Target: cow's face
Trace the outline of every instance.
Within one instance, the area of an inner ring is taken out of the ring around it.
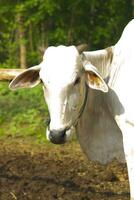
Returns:
[[[80,55],[75,47],[65,47],[61,46],[59,47],[51,47],[46,50],[44,57],[44,61],[41,68],[40,73],[40,78],[43,82],[44,94],[48,107],[50,115],[50,124],[47,131],[48,137],[53,143],[63,143],[67,140],[70,135],[68,130],[75,124],[79,115],[85,96],[85,80]]]
[[[50,47],[46,50],[43,61],[40,65],[29,69],[15,78],[10,84],[10,88],[13,89],[25,87],[32,87],[38,84],[41,80],[43,84],[44,94],[48,107],[50,115],[50,122],[49,126],[47,130],[47,136],[52,143],[58,144],[65,143],[69,139],[70,135],[70,130],[72,126],[76,125],[78,119],[80,115],[82,110],[84,109],[86,97],[86,82],[91,88],[101,90],[105,92],[107,91],[107,87],[105,83],[98,73],[95,67],[91,65],[91,63],[86,61],[83,55],[79,54],[78,50],[74,46],[68,47],[62,46],[57,47]]]

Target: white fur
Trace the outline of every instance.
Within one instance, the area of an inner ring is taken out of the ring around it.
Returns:
[[[130,187],[131,199],[134,199],[134,95],[133,91],[134,81],[134,19],[125,28],[121,37],[119,41],[112,48],[113,53],[112,62],[107,65],[104,54],[107,55],[107,50],[97,51],[93,53],[87,52],[87,57],[89,61],[94,62],[95,66],[102,72],[102,76],[106,78],[105,74],[107,74],[107,81],[110,89],[107,94],[97,94],[92,91],[89,98],[89,102],[87,108],[80,121],[84,120],[87,121],[87,110],[91,121],[85,122],[87,131],[90,133],[86,134],[84,127],[81,129],[81,125],[79,129],[83,130],[84,130],[84,134],[78,131],[80,142],[87,155],[93,159],[98,160],[102,162],[106,162],[110,160],[114,157],[123,160],[122,149],[122,144],[123,147],[127,164],[129,177]],[[97,61],[101,58],[102,61],[99,66]],[[105,71],[103,70],[106,65]],[[96,109],[96,104],[98,105]]]
[[[78,138],[82,148],[89,159],[96,160],[104,164],[105,164],[115,158],[122,162],[124,161],[124,155],[127,162],[130,186],[131,199],[134,199],[134,105],[134,94],[133,90],[134,84],[134,19],[125,28],[119,41],[113,46],[102,50],[90,52],[84,52],[81,57],[74,46],[68,47],[63,46],[55,47],[49,47],[44,54],[43,62],[39,65],[40,73],[40,77],[44,84],[44,93],[50,114],[51,119],[50,130],[60,131],[67,128],[71,128],[67,133],[67,141],[72,133],[72,126],[76,125]],[[10,88],[32,87],[33,86],[31,82],[26,84],[29,80],[25,80],[24,76],[19,75],[18,77],[14,79],[10,85]],[[85,87],[85,82],[87,82],[90,88],[89,89],[88,96],[85,108],[79,120],[78,119],[79,113],[84,102],[86,92]],[[82,57],[88,62],[88,68],[90,65],[90,69],[86,69],[85,60],[83,63]],[[75,81],[77,77],[81,78],[79,84],[75,85]],[[37,82],[33,81],[34,84],[39,82],[39,76]],[[49,132],[47,129],[47,137],[49,136]],[[31,70],[27,70],[27,74]],[[33,68],[31,69],[34,70],[38,71]]]

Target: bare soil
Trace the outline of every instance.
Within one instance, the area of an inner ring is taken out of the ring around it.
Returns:
[[[127,173],[126,164],[120,164],[116,161],[111,162],[109,165],[103,166],[96,162],[88,161],[84,154],[82,153],[78,143],[74,142],[65,145],[59,146],[47,143],[48,144],[39,144],[32,139],[28,138],[24,139],[20,138],[10,138],[0,139],[0,200],[129,200],[129,190]]]

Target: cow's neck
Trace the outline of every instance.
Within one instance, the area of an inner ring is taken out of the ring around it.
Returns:
[[[94,160],[96,160],[102,163],[106,163],[112,160],[113,158],[117,158],[118,160],[123,161],[124,157],[123,151],[122,140],[122,135],[121,133],[108,108],[106,100],[107,99],[106,94],[101,92],[89,89],[86,106],[80,119],[79,120],[77,127],[77,133],[80,144],[83,150],[89,159]]]

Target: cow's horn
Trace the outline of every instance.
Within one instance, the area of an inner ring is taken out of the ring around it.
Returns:
[[[78,45],[77,48],[77,49],[80,54],[84,51],[88,49],[88,45],[86,44],[80,44],[82,45]]]

